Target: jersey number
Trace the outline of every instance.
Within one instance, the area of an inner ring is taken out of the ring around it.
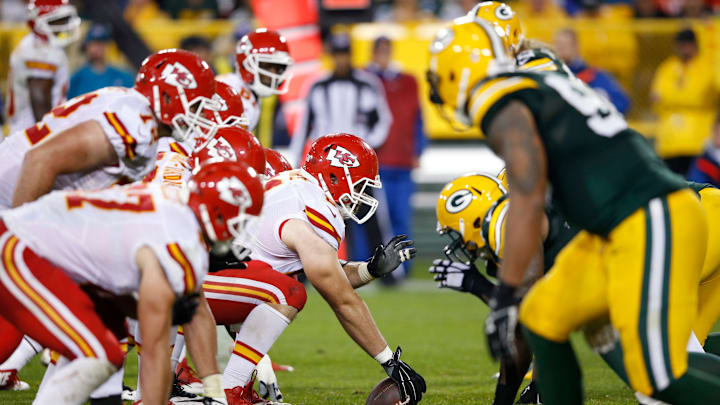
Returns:
[[[97,94],[92,93],[79,97],[75,98],[51,110],[53,116],[60,118],[65,118],[74,112],[83,105],[91,103],[93,99],[97,97]],[[50,135],[51,131],[46,124],[41,121],[26,130],[25,133],[31,145],[35,145]]]
[[[154,211],[154,203],[151,194],[141,194],[128,192],[126,195],[127,199],[126,201],[105,200],[107,199],[89,197],[86,193],[85,195],[79,193],[67,195],[66,199],[68,210],[77,208],[81,208],[87,203],[97,208],[109,210],[117,210],[137,212],[150,212]]]
[[[578,79],[574,80],[569,80],[560,76],[550,75],[545,78],[545,83],[559,93],[563,99],[579,112],[583,115],[587,117],[587,124],[590,129],[600,136],[608,137],[612,137],[621,131],[627,128],[627,124],[624,118],[610,102],[599,95]]]

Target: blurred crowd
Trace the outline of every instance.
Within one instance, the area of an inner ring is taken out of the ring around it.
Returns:
[[[509,2],[513,8],[530,17],[563,18],[595,13],[609,6],[615,6],[628,11],[636,18],[702,18],[720,12],[720,0],[514,0]],[[169,19],[228,19],[246,20],[250,18],[250,0],[112,0],[117,2],[129,21],[138,23],[146,20]],[[373,0],[372,5],[372,21],[394,21],[398,22],[437,19],[446,20],[466,14],[477,2],[473,0]],[[0,4],[0,20],[5,21],[23,21],[25,14],[25,0],[3,0]],[[73,2],[82,10],[83,3],[92,0],[78,0]]]

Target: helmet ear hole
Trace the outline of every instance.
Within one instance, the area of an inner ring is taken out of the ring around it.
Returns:
[[[330,180],[333,185],[337,185],[339,183],[339,179],[338,178],[335,174],[331,173],[330,176]]]
[[[481,228],[482,224],[482,220],[479,216],[478,219],[477,217],[473,223],[473,227],[477,229]]]

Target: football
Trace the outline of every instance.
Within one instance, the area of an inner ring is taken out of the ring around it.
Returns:
[[[388,377],[382,380],[373,388],[368,397],[365,404],[368,405],[398,405],[402,403],[400,391],[396,384]]]

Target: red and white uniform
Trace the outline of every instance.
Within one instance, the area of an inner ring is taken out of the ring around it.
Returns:
[[[189,157],[195,140],[189,139],[183,142],[179,142],[169,137],[164,137],[159,140],[157,156],[155,167],[142,181],[148,183],[176,187],[185,187],[191,175],[191,170],[189,164]]]
[[[89,120],[94,120],[100,125],[118,155],[118,165],[109,166],[87,173],[75,173],[59,175],[56,179],[53,189],[96,189],[108,187],[114,184],[131,182],[140,180],[154,168],[157,151],[157,125],[152,113],[147,99],[135,90],[117,87],[108,87],[70,100],[55,108],[36,124],[10,135],[0,146],[0,207],[7,208],[11,207],[12,198],[25,153],[35,145],[56,134]]]
[[[69,82],[69,71],[67,55],[62,47],[52,45],[31,32],[25,36],[11,54],[10,59],[10,68],[8,84],[7,108],[6,113],[11,134],[15,132],[24,130],[36,123],[31,104],[28,83],[28,79],[50,79],[54,81],[51,94],[52,96],[51,105],[56,106],[64,101]]]
[[[207,251],[202,240],[200,228],[191,209],[181,201],[174,189],[132,185],[91,192],[73,191],[55,191],[33,202],[2,213],[0,225],[0,247],[3,258],[0,262],[0,321],[0,331],[4,339],[21,338],[23,333],[70,359],[77,357],[94,357],[107,358],[119,367],[123,357],[117,339],[97,314],[104,309],[93,304],[89,295],[84,292],[90,286],[112,296],[132,296],[139,291],[140,276],[135,254],[143,246],[149,247],[156,255],[174,292],[179,296],[198,290],[207,270]]]
[[[297,253],[287,247],[280,237],[281,229],[289,219],[296,219],[309,223],[318,235],[337,250],[345,234],[345,226],[343,218],[335,204],[327,198],[325,193],[315,178],[303,169],[297,169],[284,172],[267,181],[262,217],[257,221],[248,225],[248,232],[256,238],[251,246],[251,259],[262,261],[270,265],[275,271],[286,274],[296,272],[302,269],[302,264]]]
[[[227,73],[216,77],[217,80],[227,84],[236,90],[241,96],[243,104],[243,116],[247,118],[248,122],[248,130],[253,131],[257,126],[260,114],[260,106],[259,101],[247,85],[237,73]]]

